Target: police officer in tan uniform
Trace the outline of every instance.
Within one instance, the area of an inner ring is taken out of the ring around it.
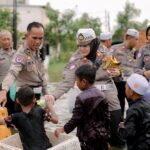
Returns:
[[[6,30],[2,30],[0,33],[0,48],[1,46],[0,51],[0,85],[7,74],[10,67],[13,56],[15,54],[15,50],[13,50],[12,45],[12,36],[10,32]],[[11,98],[10,95],[9,91],[7,94],[7,97],[8,101],[6,105],[6,106],[8,110],[9,115],[10,114],[14,112],[14,103]]]
[[[95,32],[91,29],[85,28],[87,29],[79,29],[77,33],[77,41],[78,49],[72,56],[65,68],[64,73],[64,79],[52,93],[51,97],[52,96],[56,99],[57,99],[65,93],[71,88],[74,87],[75,83],[75,70],[80,66],[83,64],[87,63],[93,65],[97,67],[96,79],[95,86],[97,86],[100,90],[104,92],[108,100],[109,105],[109,109],[111,113],[111,135],[110,144],[113,146],[120,147],[124,147],[124,142],[121,138],[117,131],[119,122],[120,122],[121,112],[120,104],[117,95],[117,91],[113,81],[112,80],[111,76],[108,72],[108,71],[101,68],[100,65],[96,64],[95,63],[97,55],[97,51],[99,46],[99,41],[96,37]]]
[[[122,115],[124,115],[125,101],[125,87],[126,79],[134,72],[135,60],[134,56],[135,50],[134,48],[136,47],[138,42],[139,36],[139,32],[137,30],[133,29],[128,29],[126,33],[125,39],[124,43],[112,46],[113,52],[114,55],[121,64],[120,64],[122,71],[122,72],[121,76],[119,76],[113,79],[115,80],[118,91],[118,95],[121,105],[122,111]]]
[[[112,44],[112,34],[109,32],[102,32],[100,35],[100,45],[99,49],[101,53],[103,53],[107,52],[111,54],[111,49],[110,48]]]
[[[27,28],[27,32],[25,36],[26,38],[25,42],[21,49],[18,50],[14,56],[12,62],[9,72],[5,78],[2,83],[2,90],[0,93],[0,97],[1,97],[0,101],[5,105],[6,101],[6,93],[7,93],[9,89],[11,84],[16,80],[17,80],[17,88],[23,87],[24,86],[28,86],[32,87],[34,91],[37,96],[37,99],[39,99],[41,93],[46,94],[47,94],[47,83],[45,78],[45,74],[44,65],[39,55],[39,49],[42,43],[43,43],[44,33],[44,28],[42,24],[37,22],[33,22],[29,24]]]
[[[119,63],[116,59],[113,54],[113,49],[111,49],[112,43],[112,34],[109,32],[102,32],[100,35],[100,45],[98,50],[99,54],[99,55],[103,55],[99,57],[102,57],[102,60],[106,61],[106,66],[104,67],[104,65],[100,66],[104,68],[106,68],[107,66],[107,71],[110,72],[110,73],[112,77],[120,75],[121,71],[120,68]]]
[[[117,95],[117,90],[112,79],[112,77],[114,77],[120,75],[120,68],[119,63],[113,55],[113,49],[111,49],[112,41],[112,34],[109,32],[102,32],[100,35],[100,45],[98,51],[99,54],[101,59],[101,64],[100,68],[103,68],[103,71],[107,71],[110,79],[111,76],[111,84],[114,86],[113,89],[105,91],[103,92],[105,93],[108,100],[111,106],[112,104],[112,107],[115,103],[117,104],[111,111],[110,109],[111,117],[111,129],[112,135],[110,139],[110,144],[112,147],[113,148],[121,149],[125,147],[125,142],[117,132],[118,124],[120,120],[121,116],[120,102],[119,101]],[[104,81],[106,82],[106,80],[108,77],[105,77]],[[111,59],[113,60],[110,60]],[[106,65],[107,64],[109,65]]]
[[[136,62],[135,70],[133,70],[137,73],[142,75],[146,77],[150,84],[150,26],[148,26],[146,30],[146,32],[147,44],[140,49],[137,55]],[[145,95],[144,96],[145,99],[149,101],[150,101],[150,87],[149,89]]]
[[[136,61],[135,72],[143,75],[149,79],[150,77],[150,70],[149,72],[150,68],[150,26],[148,26],[146,30],[146,32],[147,44],[140,49],[138,54],[137,55]]]

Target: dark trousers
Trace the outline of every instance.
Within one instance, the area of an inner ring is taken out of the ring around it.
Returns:
[[[110,145],[118,148],[124,148],[126,143],[125,141],[119,133],[118,130],[119,124],[121,121],[121,110],[116,110],[114,111],[110,111],[110,132],[111,136],[109,140]]]
[[[122,114],[122,118],[124,116],[125,104],[125,100],[126,96],[125,91],[125,86],[126,82],[125,81],[121,81],[119,82],[115,82],[116,88],[117,86],[118,94],[118,98],[120,102],[121,110]]]
[[[15,107],[15,102],[11,99],[9,95],[9,90],[7,93],[7,100],[6,107],[8,111],[8,113],[9,115],[15,112],[15,108],[14,105]]]
[[[108,150],[108,145],[107,141],[103,140],[105,141],[100,141],[99,143],[99,140],[95,141],[97,140],[93,140],[91,141],[87,142],[89,143],[84,143],[80,142],[81,148],[81,150]]]

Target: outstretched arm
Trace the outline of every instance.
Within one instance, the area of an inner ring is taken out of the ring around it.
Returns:
[[[56,114],[53,106],[53,102],[51,101],[52,100],[47,97],[45,97],[46,103],[46,109],[50,114],[51,118],[50,118],[53,123],[57,124],[58,122],[58,118]]]

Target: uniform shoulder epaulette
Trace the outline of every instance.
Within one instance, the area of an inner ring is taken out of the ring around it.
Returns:
[[[30,49],[26,49],[25,51],[24,49],[24,53],[28,55],[32,54],[31,53],[31,50]]]

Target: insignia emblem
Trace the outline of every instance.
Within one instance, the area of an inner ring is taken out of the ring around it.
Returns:
[[[75,68],[77,66],[75,64],[71,64],[69,68],[71,70]]]
[[[141,57],[141,53],[139,52],[137,56],[137,58],[140,58]]]
[[[78,39],[79,41],[83,41],[84,40],[84,36],[81,34],[79,34]]]
[[[19,63],[23,62],[23,57],[19,56],[17,56],[16,59],[15,59],[17,63]]]
[[[30,55],[31,53],[30,49],[26,49],[24,52],[26,53],[24,54]]]
[[[134,85],[135,90],[136,89],[138,88],[138,84],[136,82]]]

